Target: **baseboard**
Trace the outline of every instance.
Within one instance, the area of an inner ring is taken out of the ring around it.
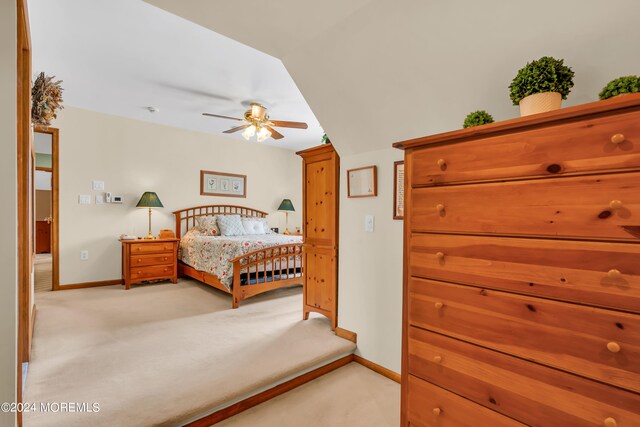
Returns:
[[[335,334],[340,337],[346,339],[355,343],[357,343],[357,333],[353,332],[339,327],[335,327]]]
[[[386,377],[398,383],[401,383],[401,376],[397,373],[359,356],[354,354],[353,360],[358,363],[372,370],[377,373]]]
[[[110,280],[91,282],[87,282],[72,284],[61,285],[55,290],[67,290],[87,288],[105,286],[115,285],[119,285],[123,283],[121,279],[113,279],[115,280]]]
[[[184,427],[207,427],[222,421],[273,398],[292,390],[323,375],[335,370],[353,361],[355,356],[350,354],[328,364],[313,370],[262,392],[245,399],[185,425]]]

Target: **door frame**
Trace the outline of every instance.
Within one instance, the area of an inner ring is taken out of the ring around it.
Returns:
[[[34,132],[51,135],[52,147],[52,165],[51,169],[47,168],[40,168],[36,167],[36,170],[50,170],[52,173],[52,197],[51,214],[52,218],[51,231],[52,276],[52,291],[60,290],[59,275],[59,129],[51,127],[47,128],[36,126]]]

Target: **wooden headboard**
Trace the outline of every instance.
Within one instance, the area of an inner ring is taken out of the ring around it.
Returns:
[[[176,219],[176,237],[180,238],[191,228],[195,226],[195,219],[200,216],[224,215],[237,214],[244,217],[250,217],[265,218],[268,214],[265,212],[246,207],[227,205],[207,205],[203,206],[198,206],[175,211],[173,213]]]

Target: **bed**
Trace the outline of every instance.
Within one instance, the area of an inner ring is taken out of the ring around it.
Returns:
[[[303,284],[302,237],[276,234],[247,235],[237,236],[218,236],[204,235],[197,231],[196,219],[204,216],[227,215],[239,215],[244,218],[266,218],[267,213],[246,207],[226,205],[209,205],[188,208],[174,212],[176,223],[176,235],[180,240],[180,248],[178,252],[178,275],[182,277],[190,277],[232,295],[232,308],[237,308],[242,300],[279,288]]]

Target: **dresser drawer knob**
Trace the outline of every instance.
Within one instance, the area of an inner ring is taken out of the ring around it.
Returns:
[[[142,272],[143,271],[138,271],[137,274],[141,274]]]
[[[623,205],[622,201],[618,200],[613,200],[609,203],[609,207],[614,210],[619,209],[623,207]]]
[[[435,308],[438,310],[442,309],[444,306],[445,305],[441,302],[436,302],[435,304]]]
[[[625,141],[625,137],[624,134],[623,134],[617,133],[619,134],[616,134],[611,137],[611,142],[615,144],[620,144]]]
[[[436,355],[435,357],[434,355],[433,361],[436,363],[440,363],[442,361],[442,357],[440,355]]]
[[[441,261],[444,260],[445,254],[442,252],[437,252],[436,255],[437,259]]]
[[[164,261],[168,260],[168,257],[163,257],[163,259]]]
[[[437,212],[440,214],[444,213],[445,210],[445,206],[442,204],[437,204],[436,207]]]
[[[433,413],[435,416],[439,416],[441,412],[441,409],[437,407],[435,408],[433,408]]]
[[[614,342],[611,342],[607,343],[607,348],[610,352],[614,353],[618,353],[621,349],[620,345],[618,343]]]
[[[138,258],[138,262],[141,262],[143,260],[139,259]]]
[[[437,162],[438,167],[442,170],[446,169],[446,163],[445,159],[439,159]]]
[[[611,417],[604,419],[604,426],[607,427],[617,427],[617,423],[615,419]]]
[[[615,269],[612,269],[608,271],[607,276],[611,278],[616,279],[621,277],[621,273],[619,270]]]

